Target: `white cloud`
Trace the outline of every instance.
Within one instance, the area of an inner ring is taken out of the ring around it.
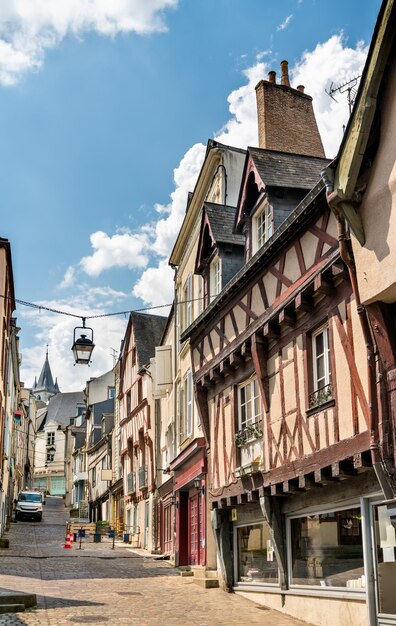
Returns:
[[[358,42],[355,48],[348,47],[342,33],[333,36],[324,43],[319,43],[314,50],[304,52],[300,60],[290,71],[291,78],[294,85],[304,84],[306,93],[313,97],[313,103],[319,128],[325,148],[326,153],[330,158],[336,155],[342,136],[342,126],[347,123],[349,115],[346,93],[336,96],[338,102],[333,101],[324,90],[329,87],[332,82],[339,84],[347,81],[361,73],[367,56],[368,48],[363,42]]]
[[[120,33],[136,33],[141,35],[166,30],[163,14],[166,9],[176,8],[178,0],[34,0],[7,0],[0,3],[0,83],[4,85],[14,85],[26,71],[41,68],[47,50],[57,45],[67,36],[81,37],[87,33],[94,32],[100,35],[113,37]]]
[[[76,272],[76,268],[73,266],[69,266],[66,271],[64,275],[63,279],[59,285],[59,288],[64,289],[69,287],[73,285],[75,277]]]
[[[133,294],[147,304],[156,305],[161,305],[171,303],[174,297],[173,282],[174,273],[168,262],[167,258],[160,260],[157,267],[148,268],[143,273],[133,289]],[[157,313],[157,311],[152,312]]]
[[[281,31],[285,29],[286,29],[293,17],[293,14],[289,14],[285,19],[277,28],[277,31]]]
[[[148,264],[148,238],[147,233],[143,232],[136,233],[128,232],[123,232],[109,237],[104,231],[98,231],[90,235],[91,246],[94,250],[93,254],[82,258],[80,262],[80,266],[88,275],[96,277],[100,275],[103,271],[114,267],[143,268]]]

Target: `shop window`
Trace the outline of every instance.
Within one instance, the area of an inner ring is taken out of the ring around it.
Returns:
[[[291,584],[324,587],[334,587],[352,589],[365,588],[362,537],[361,507],[354,508],[314,514],[296,518],[290,520],[290,526],[291,580]]]
[[[267,522],[253,524],[236,527],[234,533],[234,551],[237,556],[237,560],[235,564],[235,580],[239,583],[250,583],[255,584],[260,583],[275,584],[279,584],[279,570],[270,535],[269,526]]]

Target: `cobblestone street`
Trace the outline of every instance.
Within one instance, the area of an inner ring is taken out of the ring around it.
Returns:
[[[274,611],[266,609],[233,594],[228,594],[219,589],[204,590],[192,582],[191,578],[182,578],[169,564],[135,552],[118,543],[113,551],[111,542],[98,544],[85,543],[80,551],[75,543],[71,551],[63,548],[65,531],[65,513],[62,499],[48,497],[43,522],[19,522],[12,525],[10,532],[10,549],[0,554],[0,586],[10,592],[20,591],[38,594],[38,607],[22,613],[0,615],[0,625],[58,626],[82,623],[137,626],[151,626],[167,624],[178,625],[220,626],[265,624],[273,626],[299,626],[303,623]]]

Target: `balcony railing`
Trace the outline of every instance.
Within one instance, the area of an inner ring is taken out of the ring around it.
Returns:
[[[263,435],[262,425],[261,420],[253,423],[245,425],[243,428],[235,433],[235,443],[239,447],[252,442],[258,439],[261,439]]]
[[[127,493],[134,493],[136,490],[136,479],[135,472],[131,472],[127,474]]]
[[[332,390],[332,385],[328,384],[314,392],[309,395],[309,409],[314,409],[312,408],[318,407],[333,399]]]
[[[139,467],[139,490],[148,486],[148,471],[147,464],[143,466]]]

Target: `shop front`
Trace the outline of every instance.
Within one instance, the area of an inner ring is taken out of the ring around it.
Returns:
[[[175,566],[188,565],[198,565],[202,566],[206,564],[206,463],[204,438],[195,439],[187,448],[186,447],[170,465],[170,470],[174,472],[174,493],[176,500],[175,531]]]

